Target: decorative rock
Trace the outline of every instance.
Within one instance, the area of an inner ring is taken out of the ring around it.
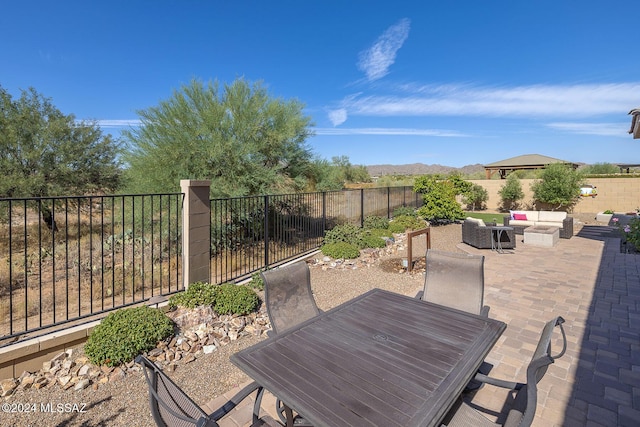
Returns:
[[[124,372],[120,367],[114,369],[114,371],[110,374],[109,378],[109,382],[115,382],[125,377],[126,376]]]
[[[157,357],[163,353],[163,350],[160,348],[156,348],[152,350],[148,353],[148,356],[153,357]]]
[[[168,314],[176,324],[190,325],[178,328],[178,333],[168,340],[160,342],[157,347],[147,353],[150,358],[160,364],[164,365],[163,369],[168,372],[174,372],[179,363],[185,364],[195,361],[199,355],[215,352],[221,346],[250,334],[259,336],[271,326],[263,304],[259,311],[246,316],[227,315],[217,316],[210,307],[199,307],[195,310],[179,309]],[[142,369],[132,361],[118,367],[96,366],[91,363],[88,357],[72,350],[67,350],[56,355],[53,359],[44,362],[40,371],[32,373],[25,372],[17,379],[10,379],[0,384],[0,395],[8,396],[14,392],[16,388],[25,389],[33,388],[37,389],[59,387],[64,390],[81,390],[91,387],[95,390],[102,384],[119,381],[132,372],[138,372]],[[174,315],[177,315],[179,320],[175,322]]]
[[[87,375],[91,367],[91,365],[85,364],[78,370],[77,375],[79,376],[83,376]]]
[[[35,379],[35,377],[30,375],[22,378],[21,377],[20,384],[20,388],[24,389],[28,389],[32,387],[34,383]]]
[[[7,379],[0,382],[0,397],[5,397],[11,395],[19,385],[19,382],[13,379]]]
[[[78,391],[82,390],[86,388],[91,384],[90,380],[86,379],[84,379],[77,382],[74,388],[74,391]]]
[[[64,387],[64,386],[70,382],[72,378],[70,375],[66,375],[66,376],[59,377],[57,381],[58,381],[59,384]]]
[[[204,354],[208,354],[212,353],[217,350],[217,346],[213,345],[205,345],[203,348],[203,350]]]

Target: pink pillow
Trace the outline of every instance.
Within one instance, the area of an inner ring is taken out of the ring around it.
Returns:
[[[516,220],[527,220],[526,214],[513,213],[513,219]]]

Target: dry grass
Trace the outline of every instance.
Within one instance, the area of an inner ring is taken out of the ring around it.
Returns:
[[[179,249],[176,242],[170,242],[161,232],[155,235],[129,232],[121,224],[110,222],[111,214],[98,211],[91,217],[85,213],[60,221],[57,232],[50,231],[31,211],[23,219],[0,225],[0,304],[0,336],[9,335],[92,314],[111,308],[141,300],[153,294],[165,293],[178,287],[178,273],[180,265]]]

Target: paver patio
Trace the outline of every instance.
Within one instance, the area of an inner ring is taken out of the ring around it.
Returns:
[[[611,228],[602,226],[585,226],[573,239],[560,239],[556,246],[550,248],[525,245],[519,235],[516,250],[501,254],[487,250],[479,250],[463,244],[458,245],[465,251],[485,255],[485,303],[491,306],[490,316],[507,323],[508,327],[486,360],[493,366],[490,376],[525,381],[525,370],[544,323],[556,315],[564,316],[568,342],[567,353],[551,367],[539,386],[538,408],[533,426],[639,426],[640,419],[640,256],[620,253],[620,242]],[[481,406],[494,410],[486,415],[494,420],[504,406],[509,404],[508,392],[488,385],[466,398]],[[248,426],[251,418],[252,405],[244,404],[225,420],[223,426]],[[267,394],[261,407],[273,415],[273,397]],[[224,396],[210,403],[214,408]],[[560,340],[556,340],[554,353],[558,351]]]

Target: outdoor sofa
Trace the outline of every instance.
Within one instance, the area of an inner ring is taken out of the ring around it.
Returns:
[[[551,226],[559,227],[559,238],[570,239],[573,235],[573,218],[568,216],[566,212],[558,211],[510,211],[510,215],[503,218],[503,224],[514,228],[516,234],[520,235],[524,234],[524,230],[529,227],[538,225]]]

